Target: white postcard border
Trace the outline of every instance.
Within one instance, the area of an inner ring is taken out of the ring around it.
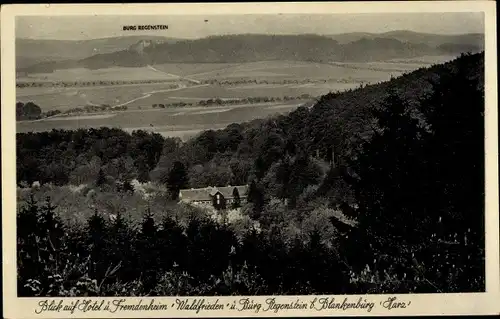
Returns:
[[[1,18],[2,90],[2,183],[3,239],[3,294],[4,316],[8,318],[55,318],[78,317],[86,318],[117,317],[187,317],[198,316],[209,317],[288,316],[383,315],[388,316],[399,315],[478,314],[500,314],[499,226],[498,185],[498,145],[497,112],[498,98],[496,90],[497,76],[496,24],[495,5],[494,1],[442,1],[416,2],[406,2],[282,3],[156,4],[115,4],[57,5],[51,4],[2,6]],[[176,297],[140,298],[124,297],[127,303],[137,303],[142,299],[143,304],[149,304],[152,299],[169,307],[168,311],[90,311],[86,312],[76,311],[72,314],[65,312],[43,312],[38,315],[34,312],[44,300],[62,301],[68,305],[77,300],[110,301],[123,298],[17,298],[15,218],[16,205],[15,176],[15,115],[13,106],[15,102],[15,65],[14,60],[15,16],[41,15],[156,15],[163,11],[170,15],[234,14],[297,13],[368,13],[403,12],[485,12],[485,89],[486,109],[485,114],[486,138],[485,142],[486,154],[486,293],[447,294],[371,295],[336,296],[249,296],[253,301],[265,304],[272,297],[279,303],[293,302],[298,299],[308,304],[315,298],[329,297],[341,302],[345,297],[354,302],[360,297],[374,303],[374,307],[370,312],[362,309],[317,311],[313,309],[251,312],[233,310],[193,311],[178,310],[170,305],[176,305],[176,299],[204,299],[207,304],[218,299],[220,304],[227,305],[246,297]],[[400,301],[410,303],[408,307],[390,310],[382,306],[393,295]]]

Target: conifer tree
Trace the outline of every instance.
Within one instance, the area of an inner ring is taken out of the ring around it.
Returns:
[[[267,168],[266,164],[262,156],[259,156],[255,159],[254,164],[254,168],[256,177],[259,179],[263,178],[265,175]]]
[[[17,254],[18,276],[18,294],[21,296],[33,296],[34,291],[28,286],[26,281],[30,279],[40,278],[43,271],[43,262],[40,255],[40,251],[38,247],[39,235],[40,228],[39,225],[39,209],[33,193],[30,193],[29,198],[24,206],[22,206],[17,214]]]
[[[162,269],[167,270],[172,269],[176,264],[176,267],[185,266],[185,259],[187,243],[186,237],[183,232],[183,230],[171,217],[165,217],[162,221],[161,226],[161,230],[158,231],[159,244],[162,249],[161,260],[162,266],[161,264]]]
[[[134,187],[131,182],[130,179],[126,178],[123,184],[123,189],[126,193],[127,192],[133,193],[134,191]]]
[[[120,280],[127,281],[134,279],[137,274],[136,268],[138,267],[137,262],[138,260],[137,253],[133,244],[136,239],[136,233],[129,220],[124,217],[122,212],[119,211],[109,228],[109,236],[107,248],[107,254],[109,258],[111,267],[118,267],[120,270],[118,274]]]
[[[248,201],[252,203],[253,203],[253,214],[254,214],[253,218],[258,219],[264,207],[264,195],[261,190],[257,185],[254,179],[252,181],[249,187],[248,196]]]
[[[106,245],[108,230],[105,220],[98,211],[96,207],[92,216],[90,216],[87,222],[87,239],[90,251],[89,250],[90,255],[89,274],[91,278],[95,278],[100,281],[104,276],[106,268],[108,267],[106,255]]]
[[[17,215],[17,238],[23,240],[28,240],[28,238],[34,237],[40,229],[38,226],[39,220],[39,209],[33,193],[30,193],[29,198],[24,206],[20,208],[20,209]]]
[[[65,238],[65,232],[63,223],[59,216],[56,214],[55,210],[57,206],[52,205],[50,197],[47,195],[45,204],[41,207],[39,220],[40,234],[40,239],[46,253],[46,263],[50,261],[55,262],[55,270],[59,271],[59,259]]]
[[[148,203],[148,206],[142,220],[140,236],[138,243],[139,261],[140,269],[142,270],[143,284],[146,291],[153,289],[156,284],[160,265],[160,259],[157,233],[157,229],[153,215]]]
[[[96,181],[96,186],[101,187],[106,183],[106,177],[101,167],[98,172],[98,175]]]
[[[241,200],[239,192],[237,188],[235,187],[233,191],[233,201],[232,206],[233,208],[237,208],[241,207]]]
[[[148,237],[155,237],[157,230],[155,223],[154,216],[151,211],[149,203],[145,213],[144,214],[141,226],[141,232],[143,236]]]
[[[186,170],[184,165],[180,162],[176,161],[173,166],[168,175],[167,182],[167,186],[171,195],[172,200],[177,200],[178,198],[180,189],[187,187],[188,183],[188,179]]]
[[[277,182],[281,184],[279,191],[279,197],[282,199],[286,199],[290,197],[291,189],[292,186],[290,182],[290,176],[292,171],[291,156],[285,156],[278,168],[276,176]]]

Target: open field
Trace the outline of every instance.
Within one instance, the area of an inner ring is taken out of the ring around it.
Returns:
[[[17,100],[23,102],[31,101],[40,106],[43,111],[56,110],[62,111],[78,107],[82,107],[86,105],[95,105],[108,104],[113,106],[122,104],[137,98],[153,92],[168,90],[174,90],[170,88],[171,84],[143,84],[139,85],[127,85],[105,86],[78,88],[57,88],[51,89],[47,88],[45,93],[40,92],[45,88],[37,88],[17,89]],[[31,94],[24,92],[26,90],[36,91],[36,94]]]
[[[218,98],[223,99],[234,99],[252,97],[271,97],[298,96],[305,94],[316,96],[326,94],[332,91],[340,91],[359,86],[358,82],[350,83],[298,84],[278,85],[274,84],[264,85],[255,85],[247,84],[239,86],[201,85],[194,85],[190,87],[175,89],[168,88],[170,84],[133,85],[98,87],[55,89],[44,93],[30,94],[22,92],[26,89],[18,89],[18,100],[25,103],[30,101],[40,106],[43,111],[56,110],[62,111],[87,105],[96,105],[107,104],[113,106],[120,106],[125,105],[130,108],[151,108],[153,104],[164,104],[182,102],[195,104],[199,101]]]
[[[246,63],[235,65],[222,69],[218,69],[201,73],[189,74],[190,77],[200,80],[206,80],[215,78],[221,80],[251,79],[256,78],[263,80],[275,81],[281,79],[293,80],[316,79],[321,79],[340,80],[351,79],[360,82],[376,82],[384,80],[391,76],[385,71],[379,71],[367,69],[352,68],[328,64],[308,62],[286,61],[264,61],[258,62]]]
[[[332,66],[349,70],[364,70],[367,77],[380,75],[380,73],[393,72],[409,72],[419,68],[423,66],[422,63],[408,62],[409,63],[397,62],[378,62],[356,63],[350,62],[346,63],[342,62],[332,62]]]
[[[373,79],[386,77],[385,71],[408,71],[430,64],[441,63],[453,59],[453,56],[425,56],[411,59],[397,59],[385,62],[349,63],[331,62],[330,64],[309,62],[291,61],[269,61],[242,63],[171,63],[142,67],[117,67],[93,70],[80,68],[57,70],[52,73],[29,74],[18,78],[18,81],[49,82],[94,81],[120,81],[125,80],[130,81],[153,80],[175,80],[179,77],[189,77],[200,80],[217,78],[218,79],[268,77],[273,78],[277,77],[284,78],[302,78],[306,77],[315,78],[342,79],[350,77],[358,79]],[[365,69],[366,73],[359,73],[358,69]]]
[[[57,70],[52,73],[29,74],[28,76],[20,77],[19,76],[18,81],[62,82],[81,81],[121,81],[125,80],[129,81],[152,80],[176,80],[176,78],[165,73],[157,71],[149,67],[139,67],[135,68],[131,67],[114,67],[112,68],[92,70],[83,68]]]
[[[129,103],[127,106],[131,108],[144,108],[150,107],[154,104],[164,104],[182,102],[195,104],[201,100],[214,99],[218,98],[223,100],[244,98],[251,97],[277,97],[281,98],[285,96],[299,96],[303,94],[308,94],[313,96],[317,96],[329,93],[331,91],[344,90],[348,88],[353,88],[360,85],[355,83],[345,84],[347,83],[332,83],[328,85],[321,84],[316,86],[296,85],[270,85],[266,86],[260,85],[250,86],[252,85],[246,85],[241,88],[239,86],[227,87],[216,85],[204,85],[189,87],[184,89],[159,92],[152,93],[146,97]]]
[[[83,69],[61,70],[45,76],[52,81],[95,81],[97,85],[89,87],[36,87],[18,88],[16,92],[19,101],[25,103],[31,101],[40,106],[44,112],[57,109],[63,111],[88,105],[128,106],[128,111],[119,112],[110,117],[53,118],[36,121],[17,123],[19,132],[48,130],[55,128],[71,129],[81,127],[115,126],[125,129],[141,128],[155,131],[170,136],[189,136],[203,129],[219,127],[235,122],[242,122],[276,113],[288,112],[296,107],[300,101],[291,101],[272,105],[268,104],[238,105],[220,107],[153,109],[153,104],[167,104],[183,102],[195,105],[201,100],[216,99],[240,99],[252,97],[282,98],[286,96],[297,97],[304,94],[316,96],[357,87],[361,84],[382,82],[399,75],[438,62],[446,61],[454,57],[439,56],[414,59],[369,63],[335,63],[325,64],[309,62],[277,61],[268,61],[245,63],[204,63],[164,64],[138,68],[115,68],[99,70],[87,70]],[[146,80],[171,79],[171,82],[150,84],[145,83],[99,86],[99,80]],[[204,80],[230,81],[245,80],[238,84],[205,84],[197,82]],[[178,79],[186,80],[191,83],[187,86]],[[291,80],[299,82],[295,84],[286,83]],[[172,84],[181,85],[177,88],[172,88]]]
[[[180,76],[192,76],[198,74],[222,72],[225,70],[242,65],[235,63],[168,63],[164,64],[160,64],[154,65],[155,69],[162,71],[166,73],[176,74]]]
[[[257,118],[262,118],[270,115],[287,113],[305,102],[291,101],[287,103],[267,103],[220,107],[190,107],[180,108],[136,110],[116,112],[110,117],[100,115],[92,116],[87,115],[66,117],[57,117],[33,121],[17,122],[17,132],[40,131],[55,129],[70,129],[100,127],[104,126],[121,128],[130,131],[139,129],[153,131],[166,136],[177,136],[183,138],[188,138],[203,130],[221,128],[233,123],[247,121]]]

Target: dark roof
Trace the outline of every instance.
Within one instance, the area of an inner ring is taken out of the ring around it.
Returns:
[[[194,189],[186,189],[180,190],[179,197],[182,200],[194,201],[211,200],[213,196],[219,192],[227,199],[233,199],[233,194],[234,188],[237,188],[239,193],[240,197],[246,197],[248,190],[248,185],[241,185],[237,186],[213,187],[200,188]]]

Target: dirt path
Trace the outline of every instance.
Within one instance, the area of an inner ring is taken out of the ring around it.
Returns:
[[[164,92],[168,92],[177,91],[189,88],[193,88],[207,86],[210,84],[197,85],[195,86],[190,86],[182,85],[181,83],[180,87],[174,89],[156,90],[148,92],[143,93],[143,95],[137,98],[132,99],[126,102],[116,105],[112,106],[114,107],[118,107],[127,105],[138,100],[144,99],[150,97],[152,94]]]
[[[165,72],[157,69],[150,65],[147,66],[147,67],[152,70],[157,72],[165,74],[170,76],[176,78],[183,80],[185,80],[196,84],[200,84],[201,82],[197,80],[186,77],[185,77],[178,75]]]

